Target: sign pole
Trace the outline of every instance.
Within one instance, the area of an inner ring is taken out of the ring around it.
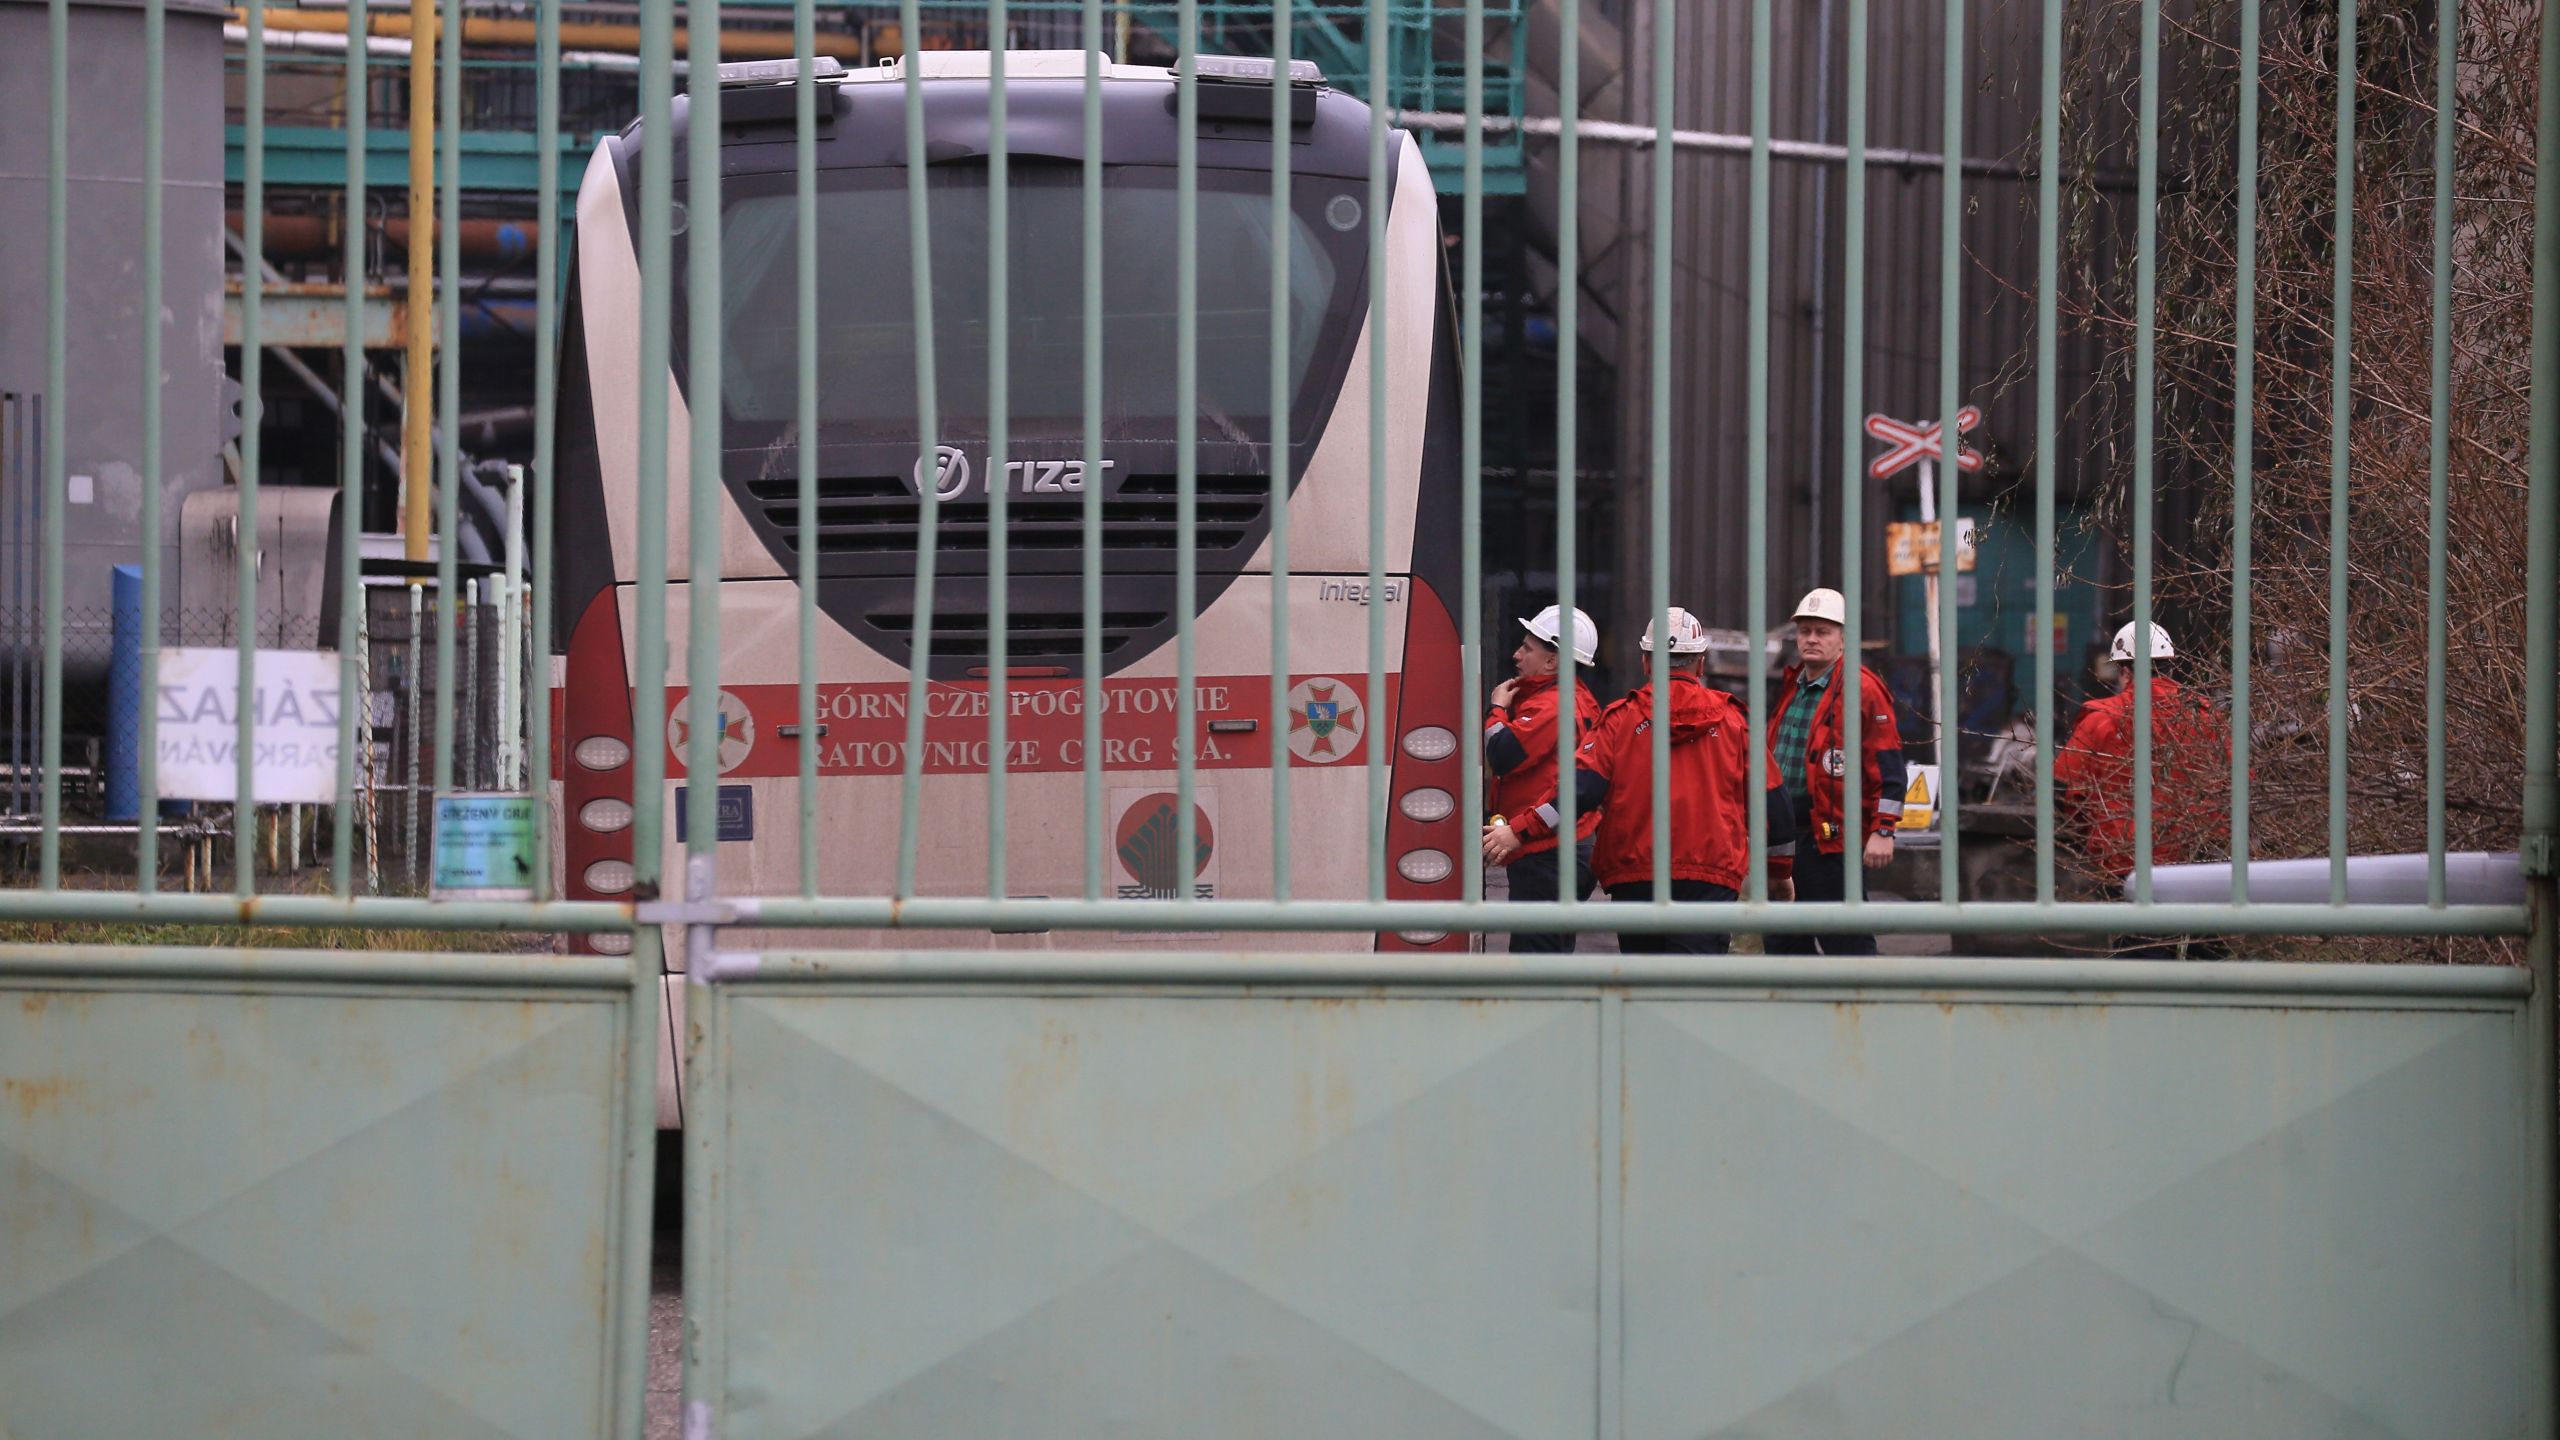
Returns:
[[[1923,558],[1930,686],[1929,693],[1933,698],[1942,695],[1942,638],[1939,600],[1940,572],[1933,554]],[[1937,522],[1933,460],[1923,457],[1917,463],[1921,521],[1926,527]],[[1943,761],[1950,748],[1946,739],[1954,718],[1941,716],[1939,727],[1939,758]]]

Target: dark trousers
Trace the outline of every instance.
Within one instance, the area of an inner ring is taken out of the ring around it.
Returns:
[[[1822,855],[1810,840],[1800,839],[1794,863],[1795,896],[1800,901],[1839,901],[1845,897],[1845,866],[1860,863],[1860,858],[1846,849],[1840,854]],[[1877,942],[1873,934],[1826,933],[1767,934],[1763,947],[1770,954],[1876,955]]]
[[[1619,934],[1620,952],[1632,954],[1723,954],[1729,951],[1730,937],[1727,933],[1695,932],[1681,933]],[[1671,881],[1671,899],[1675,901],[1732,901],[1738,897],[1734,889],[1701,881],[1675,879]],[[1654,898],[1653,884],[1648,880],[1609,887],[1613,901],[1650,903]]]
[[[1506,867],[1511,902],[1553,903],[1561,898],[1566,868],[1562,858],[1571,852],[1577,860],[1572,869],[1576,885],[1574,892],[1577,899],[1588,899],[1595,889],[1586,851],[1569,851],[1560,844],[1556,849],[1517,856]],[[1509,938],[1509,953],[1568,953],[1574,949],[1579,936],[1562,932],[1513,933]]]

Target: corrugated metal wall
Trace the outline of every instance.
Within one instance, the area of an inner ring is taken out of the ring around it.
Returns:
[[[1812,584],[1838,584],[1842,475],[1843,166],[1779,160],[1774,169],[1769,293],[1748,294],[1748,158],[1684,150],[1676,161],[1672,367],[1673,598],[1721,626],[1745,622],[1747,548],[1758,541],[1745,524],[1749,306],[1770,310],[1768,619],[1782,624],[1795,596]],[[1967,178],[1959,367],[1964,396],[1986,412],[1980,436],[1996,457],[1988,475],[1968,484],[1967,498],[2033,482],[2036,182],[2016,176]],[[1933,419],[1939,400],[1941,182],[1935,169],[1871,166],[1865,181],[1868,206],[1863,410]],[[1968,88],[1962,154],[2014,164],[2033,160],[2042,7],[2002,0],[1967,6]],[[1940,150],[1945,11],[1939,0],[1873,0],[1867,144],[1873,148]],[[1773,135],[1838,144],[1845,138],[1845,0],[1797,0],[1777,7]],[[1749,131],[1749,0],[1698,0],[1679,16],[1676,127],[1745,134]],[[2092,392],[2102,355],[2096,339],[2066,330],[2059,354],[2061,495],[2072,497],[2109,462],[2114,406]],[[1630,263],[1635,279],[1616,311],[1630,320],[1619,336],[1621,453],[1629,458],[1615,503],[1640,508],[1647,500],[1644,266]],[[1882,572],[1882,527],[1896,500],[1911,501],[1913,471],[1886,485],[1866,481],[1869,574],[1861,584],[1872,638],[1884,636],[1890,596]],[[1613,629],[1636,634],[1648,604],[1644,528],[1624,526]],[[1646,16],[1631,16],[1628,69],[1638,118],[1652,114]],[[1630,243],[1640,255],[1651,205],[1644,166],[1634,166]],[[2107,236],[2104,254],[2065,255],[2105,276],[2117,272],[2121,236]]]

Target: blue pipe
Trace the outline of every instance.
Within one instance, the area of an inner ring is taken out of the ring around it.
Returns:
[[[105,817],[110,822],[134,822],[139,816],[138,757],[142,692],[141,634],[142,628],[142,571],[139,565],[119,564],[112,566],[112,608],[104,775]]]

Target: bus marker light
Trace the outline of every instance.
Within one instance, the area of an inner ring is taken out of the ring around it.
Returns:
[[[626,829],[633,823],[634,814],[630,802],[614,797],[601,797],[587,802],[579,811],[581,823],[590,830],[609,833]]]
[[[627,955],[633,950],[633,937],[627,933],[615,932],[599,932],[588,937],[589,943],[595,953],[613,956]]]
[[[1437,944],[1447,938],[1447,931],[1399,931],[1398,938],[1409,944],[1417,946],[1428,946]]]
[[[1407,818],[1422,823],[1432,823],[1447,819],[1454,812],[1456,805],[1455,797],[1447,790],[1435,787],[1422,787],[1407,792],[1399,799],[1399,809]]]
[[[608,770],[617,769],[627,764],[631,757],[629,745],[623,740],[609,736],[591,736],[579,741],[574,753],[577,762],[583,767],[594,770]]]
[[[631,861],[616,859],[598,860],[588,866],[583,877],[587,887],[598,894],[607,895],[619,894],[630,890],[634,881],[634,869]]]
[[[1396,860],[1398,873],[1409,881],[1418,884],[1435,884],[1448,878],[1454,869],[1452,858],[1443,851],[1425,848],[1406,852]]]
[[[1457,737],[1452,730],[1441,726],[1423,726],[1408,732],[1402,737],[1401,746],[1406,754],[1418,760],[1429,761],[1443,760],[1455,753],[1457,748]]]

